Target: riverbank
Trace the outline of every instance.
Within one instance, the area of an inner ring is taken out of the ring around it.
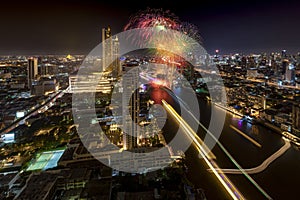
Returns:
[[[267,128],[268,128],[277,133],[282,134],[283,130],[280,130],[282,129],[272,124],[261,119],[253,119],[253,122],[255,122]],[[244,117],[244,115],[240,113],[235,111],[231,108],[224,106],[218,103],[213,103],[213,105],[215,105],[220,108],[236,115],[241,116],[239,117]]]
[[[283,131],[282,129],[272,124],[261,119],[255,119],[256,122],[268,128],[269,128],[274,131],[281,134]]]
[[[253,119],[253,121],[258,123],[278,133],[282,133],[283,131],[282,129],[272,124],[261,119]],[[233,109],[222,105],[218,103],[213,103],[213,104],[222,109],[239,116],[242,117],[244,117],[244,115],[238,112],[233,110]]]
[[[290,141],[298,146],[300,146],[300,138],[290,133],[285,131],[278,127],[268,122],[261,119],[252,119],[252,122],[250,123],[257,123],[265,127],[270,129],[275,132],[290,140]],[[235,111],[231,108],[224,106],[218,103],[213,103],[213,104],[222,109],[239,116],[242,117],[244,117],[245,116],[240,113]]]
[[[257,127],[253,128],[252,124],[240,123],[241,127],[238,126],[239,121],[242,117],[232,114],[228,111],[219,142],[225,146],[227,150],[234,155],[233,157],[238,160],[238,164],[244,168],[251,168],[259,165],[267,158],[282,147],[283,143],[281,135],[271,129],[257,123]],[[292,199],[297,193],[297,184],[300,178],[300,173],[297,173],[297,170],[300,166],[300,164],[296,158],[300,156],[299,150],[295,148],[295,144],[291,146],[287,152],[274,162],[272,162],[264,172],[253,175],[255,182],[274,199]],[[191,160],[189,164],[189,170],[195,172],[190,174],[192,182],[199,187],[203,188],[208,199],[225,199],[227,198],[217,196],[216,192],[219,188],[215,190],[213,183],[209,184],[211,180],[210,176],[203,173],[203,176],[197,175],[201,173],[196,173],[202,167],[202,163],[197,163],[194,158],[190,156],[187,160]],[[247,199],[267,199],[260,196],[261,195],[243,176],[231,174],[229,177]],[[210,121],[210,114],[212,111],[218,114],[225,111],[216,107],[212,109],[213,104],[202,98],[199,98],[199,106],[200,108],[202,121],[204,126],[209,126]],[[254,147],[252,143],[245,141],[230,128],[230,124],[236,125],[236,127],[258,140],[261,145],[262,143],[262,148],[258,149]],[[217,148],[215,148],[215,154],[218,162],[222,168],[234,168],[227,156],[225,156],[223,152]],[[282,181],[277,181],[279,179]]]
[[[225,110],[232,113],[233,114],[237,115],[241,117],[244,117],[244,115],[236,111],[231,108],[224,106],[218,103],[213,102],[213,105],[217,105],[216,106]]]

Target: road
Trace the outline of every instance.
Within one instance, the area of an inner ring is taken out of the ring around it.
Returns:
[[[24,121],[32,116],[33,116],[39,113],[39,112],[43,112],[43,111],[47,110],[48,107],[51,107],[51,104],[57,100],[57,98],[63,97],[64,91],[58,91],[58,92],[47,99],[43,104],[35,106],[36,108],[31,111],[21,118],[17,120],[11,124],[0,131],[0,134],[1,136],[7,133],[8,133],[17,127],[18,127],[20,122]]]
[[[286,85],[282,85],[280,86],[276,83],[270,82],[268,81],[266,82],[266,80],[254,79],[249,79],[247,78],[246,80],[254,82],[265,83],[266,83],[269,85],[274,86],[278,88],[283,88],[292,89],[297,90],[295,89],[300,89],[300,88],[296,86]]]
[[[187,104],[177,95],[175,95],[167,90],[168,94],[174,98],[176,98],[180,101],[181,105],[181,109],[184,109],[197,124],[206,132],[208,136],[212,138],[220,148],[235,166],[242,171],[242,173],[250,183],[251,184],[267,199],[272,199],[264,190],[261,186],[256,183],[256,182],[247,172],[243,171],[243,169],[239,164],[231,155],[227,150],[213,134],[201,123],[199,121],[190,110],[191,110]],[[224,173],[220,173],[216,171],[214,172],[215,169],[218,169],[214,160],[212,159],[207,159],[207,157],[202,155],[202,154],[207,155],[208,150],[203,149],[201,151],[201,148],[197,147],[199,151],[200,156],[204,159],[207,164],[214,173],[218,179],[233,198],[238,198],[239,195],[236,196],[235,192],[231,190],[231,183],[227,177],[226,177]],[[140,77],[148,81],[153,79],[153,77],[143,75]],[[194,134],[189,134],[189,135],[192,139]],[[227,184],[226,181],[229,181],[230,183]],[[183,124],[184,122],[180,123]],[[230,185],[229,187],[227,186]]]
[[[187,136],[191,138],[195,144],[198,150],[201,157],[212,171],[217,178],[229,194],[233,199],[245,199],[243,196],[224,173],[220,169],[215,161],[214,162],[215,157],[206,146],[203,142],[198,136],[185,121],[185,120],[181,118],[175,110],[164,100],[162,100],[163,105],[169,114],[171,114],[181,126],[184,130],[184,131],[187,135]],[[215,169],[219,169],[218,171]]]
[[[261,164],[259,166],[247,169],[241,169],[243,170],[237,169],[217,169],[215,170],[220,171],[224,173],[231,174],[242,174],[243,172],[243,171],[249,174],[254,174],[259,173],[263,171],[275,160],[282,155],[289,149],[291,145],[289,141],[287,139],[283,138],[285,142],[285,144],[277,151],[269,157]],[[211,171],[210,168],[209,171]]]
[[[18,178],[19,180],[20,174],[20,172],[18,172],[14,177],[12,180],[10,180],[9,184],[8,182],[9,189],[11,189],[16,181]]]
[[[211,137],[225,154],[235,166],[243,172],[242,174],[247,178],[250,183],[251,184],[259,191],[261,192],[266,199],[272,199],[264,190],[261,186],[256,183],[256,182],[247,172],[243,171],[243,169],[239,164],[228,151],[220,142],[214,135],[214,134],[209,131],[194,115],[190,110],[189,108],[183,101],[180,97],[176,96],[179,101],[182,102],[181,107],[181,109],[183,109],[189,114],[192,119],[194,119],[197,124],[207,133],[209,137]],[[169,95],[173,96],[175,95],[170,92],[169,91]],[[167,91],[169,90],[164,90]]]

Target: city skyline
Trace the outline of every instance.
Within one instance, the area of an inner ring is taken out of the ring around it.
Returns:
[[[192,199],[293,199],[297,194],[299,175],[300,127],[300,54],[293,56],[287,51],[270,55],[221,55],[220,51],[215,51],[216,55],[208,56],[205,51],[194,51],[186,37],[191,35],[197,38],[193,28],[185,29],[184,22],[167,12],[151,8],[130,19],[129,27],[147,27],[137,34],[133,30],[113,36],[110,33],[116,30],[103,26],[101,37],[105,42],[87,56],[80,55],[0,56],[0,86],[1,90],[0,111],[0,152],[1,186],[0,199],[134,199]],[[117,62],[112,62],[118,55],[123,44],[133,35],[142,51],[132,51]],[[159,50],[148,53],[146,37],[150,35],[147,39]],[[175,34],[168,35],[168,28],[181,31],[182,38]],[[183,45],[175,45],[181,40]],[[99,60],[102,55],[105,59]]]
[[[219,1],[215,1],[211,2],[205,1],[193,3],[189,2],[184,3],[176,2],[171,3],[163,2],[143,1],[138,4],[128,1],[121,4],[91,0],[84,3],[79,1],[69,1],[68,0],[46,4],[27,2],[3,3],[4,10],[0,15],[3,20],[1,36],[0,41],[1,45],[0,54],[5,55],[17,55],[22,54],[26,55],[39,54],[87,54],[96,46],[101,42],[101,28],[110,25],[114,31],[113,35],[121,32],[128,21],[129,17],[140,10],[146,9],[147,7],[160,8],[171,11],[181,19],[197,26],[203,39],[203,44],[209,54],[213,54],[215,49],[220,49],[220,54],[239,53],[252,53],[271,52],[275,51],[279,52],[283,49],[287,49],[288,53],[298,53],[300,42],[296,39],[300,33],[300,29],[297,25],[297,20],[300,16],[297,10],[299,3],[293,0],[283,1],[245,1],[241,2],[234,0],[225,2]]]

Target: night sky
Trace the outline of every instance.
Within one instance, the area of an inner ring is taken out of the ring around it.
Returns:
[[[27,55],[34,54],[87,54],[101,42],[101,28],[110,25],[114,35],[121,31],[132,14],[147,7],[168,9],[179,17],[181,21],[185,21],[198,25],[204,46],[211,55],[215,49],[220,49],[221,54],[236,53],[254,53],[278,51],[285,49],[292,53],[300,51],[300,2],[296,0],[238,0],[217,1],[209,0],[199,0],[195,3],[188,1],[181,1],[173,2],[165,0],[158,1],[140,0],[138,4],[132,1],[117,1],[109,0],[105,3],[96,0],[76,1],[60,0],[62,1],[42,1],[38,2],[28,1],[11,1],[11,3],[1,3],[0,10],[0,54],[6,55],[11,54],[23,54]]]

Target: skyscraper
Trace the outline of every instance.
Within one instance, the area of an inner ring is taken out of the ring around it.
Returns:
[[[31,89],[32,87],[32,82],[38,74],[38,62],[37,58],[29,57],[31,58],[28,58],[27,74],[28,84],[28,88]]]
[[[117,37],[114,37],[112,36],[110,27],[108,26],[107,28],[103,28],[102,31],[102,70],[111,69],[113,73],[115,76],[119,76],[121,73],[121,68],[119,58],[119,42]]]
[[[300,104],[298,103],[294,103],[293,108],[292,106],[292,111],[293,127],[293,132],[295,133],[299,133],[300,131]]]
[[[122,70],[120,62],[120,49],[119,45],[120,47],[119,41],[117,35],[116,37],[112,39],[112,58],[113,64],[114,68],[113,66],[114,72],[116,77],[121,75]]]
[[[111,46],[112,48],[111,42],[112,44],[111,35],[111,30],[109,26],[106,28],[102,28],[102,70],[104,70],[109,66],[111,62],[110,59],[112,50]]]
[[[139,86],[139,68],[137,67],[128,72],[123,76],[122,77],[122,85],[123,89],[122,100],[122,108],[123,124],[122,122],[123,130],[123,145],[125,150],[130,150],[135,148],[138,146],[139,128],[138,122],[139,112],[139,103],[140,105],[138,88]]]
[[[281,65],[281,74],[284,75],[286,74],[286,71],[288,67],[289,63],[290,62],[286,59],[283,59]],[[285,79],[285,78],[286,77],[282,78]]]

